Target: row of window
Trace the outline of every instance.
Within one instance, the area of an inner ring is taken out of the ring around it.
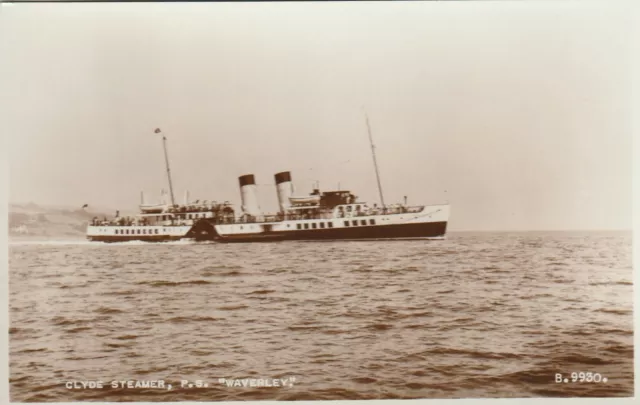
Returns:
[[[168,215],[162,215],[158,217],[159,219],[163,221],[167,221],[173,218],[174,219],[191,219],[206,218],[208,214],[204,213],[194,213],[192,214],[175,214],[174,216]]]
[[[344,220],[344,225],[345,227],[354,226],[359,226],[357,225],[366,226],[367,224],[367,220],[363,220],[365,219],[358,221],[359,220],[345,221]],[[375,219],[369,219],[369,225],[374,225],[376,224]]]
[[[150,230],[144,229],[131,229],[122,230],[116,229],[114,234],[128,234],[126,235],[133,234],[139,234],[137,235],[144,234],[159,234],[159,230],[157,229],[148,229]]]
[[[303,229],[303,225],[304,225],[304,229],[310,229],[310,225],[312,229],[318,229],[318,226],[320,229],[324,229],[325,227],[329,228],[333,228],[333,223],[331,222],[326,222],[328,223],[322,222],[317,223],[313,222],[315,223],[306,223],[302,224],[298,223],[297,225],[297,229],[299,230]]]
[[[306,223],[302,224],[298,223],[297,228],[298,230],[305,229],[316,229],[333,228],[333,222],[320,222],[318,223]],[[358,226],[375,225],[376,223],[375,219],[371,219],[367,220],[363,219],[358,221],[359,220],[344,221],[344,227],[354,226]]]
[[[204,218],[206,217],[206,213],[195,213],[193,214],[187,214],[187,219],[191,219]]]
[[[351,205],[347,205],[349,206],[346,206],[346,212],[352,212],[352,210],[354,211],[361,212],[362,208],[362,205],[356,205],[354,210]],[[339,211],[343,211],[344,207],[345,206],[340,206],[338,207]]]

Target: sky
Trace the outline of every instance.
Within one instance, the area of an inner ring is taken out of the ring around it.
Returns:
[[[186,189],[193,199],[239,202],[238,176],[251,173],[256,176],[261,207],[270,212],[278,210],[273,174],[290,170],[297,194],[307,194],[317,180],[322,190],[349,189],[363,201],[378,202],[378,193],[365,117],[369,115],[386,203],[401,202],[406,195],[410,205],[451,203],[450,230],[542,230],[631,229],[632,198],[630,20],[624,6],[603,2],[525,2],[321,3],[17,4],[3,8],[1,82],[5,100],[3,126],[9,150],[9,202],[135,210],[143,190],[149,203],[168,187],[161,138],[152,131],[159,126],[166,133],[176,199],[181,202]]]

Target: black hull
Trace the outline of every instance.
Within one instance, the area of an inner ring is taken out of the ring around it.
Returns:
[[[261,233],[223,236],[216,233],[213,238],[216,242],[229,243],[268,242],[291,240],[304,241],[356,240],[424,239],[445,237],[447,222],[434,222],[428,223],[385,225],[357,227],[299,230],[279,232],[265,232]]]
[[[150,242],[154,242],[158,243],[176,241],[184,238],[176,236],[158,235],[150,235],[146,236],[140,235],[136,235],[131,237],[121,236],[99,235],[101,236],[87,236],[88,241],[111,243],[124,242],[137,241]]]

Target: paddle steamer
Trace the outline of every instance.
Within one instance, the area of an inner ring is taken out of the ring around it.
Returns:
[[[187,196],[183,205],[175,205],[165,138],[163,134],[163,142],[171,202],[167,202],[166,193],[163,201],[156,205],[146,205],[143,198],[139,214],[134,218],[120,218],[118,214],[111,220],[95,218],[87,229],[87,238],[92,241],[117,242],[137,240],[154,242],[187,239],[199,241],[234,242],[259,242],[293,240],[360,240],[383,239],[441,239],[445,237],[450,210],[449,204],[408,206],[406,196],[404,203],[385,205],[369,121],[367,116],[367,126],[380,198],[380,205],[358,201],[357,197],[348,190],[327,191],[321,192],[317,187],[307,196],[294,196],[291,175],[288,171],[274,174],[279,206],[279,213],[268,215],[263,213],[259,206],[255,178],[253,174],[242,175],[239,179],[242,207],[242,214],[237,217],[230,203],[203,202],[189,203]]]
[[[243,215],[236,219],[215,217],[198,220],[192,231],[196,240],[213,240],[219,242],[248,242],[294,240],[422,239],[441,239],[445,237],[450,208],[448,204],[425,206],[408,206],[404,204],[380,205],[361,202],[348,190],[320,192],[317,188],[307,196],[293,196],[290,172],[283,172],[275,175],[280,211],[274,215],[264,215],[260,212],[257,201],[255,178],[252,174],[241,176],[239,180],[241,191]]]
[[[446,204],[435,205],[407,206],[406,196],[403,204],[385,205],[376,157],[368,116],[366,121],[380,199],[380,205],[361,202],[349,191],[342,190],[321,192],[317,187],[307,196],[294,196],[290,171],[274,174],[280,211],[274,215],[264,215],[261,211],[258,202],[255,178],[252,173],[239,177],[242,205],[242,216],[236,219],[216,217],[202,219],[195,224],[192,232],[197,240],[214,240],[218,242],[248,242],[294,240],[361,240],[384,239],[441,239],[445,237],[450,210],[450,206]]]

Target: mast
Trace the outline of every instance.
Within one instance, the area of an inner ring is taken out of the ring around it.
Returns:
[[[374,166],[376,175],[379,194],[381,203],[383,208],[385,208],[385,206],[380,178],[379,173],[376,157],[375,151],[375,147],[373,141],[371,131],[368,115],[365,113],[367,127],[368,131],[369,139],[371,147]]]
[[[175,202],[173,190],[172,186],[172,182],[169,163],[166,143],[167,139],[163,132],[162,134],[163,144],[166,167],[170,191],[171,202],[172,206],[175,206]],[[155,131],[156,134],[161,133],[161,131],[158,127]]]

